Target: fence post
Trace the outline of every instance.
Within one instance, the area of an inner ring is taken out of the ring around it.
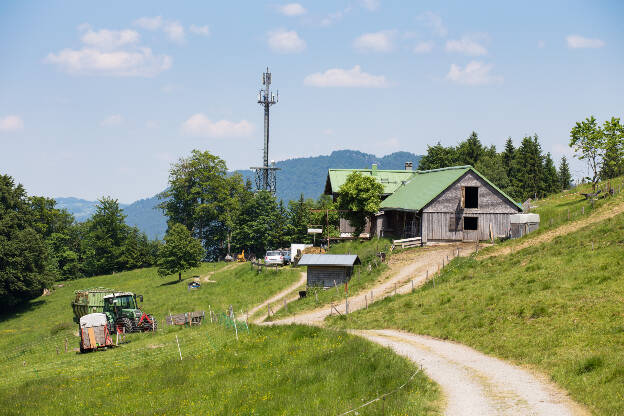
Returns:
[[[267,304],[267,317],[270,317],[270,304]]]
[[[178,348],[179,352],[180,360],[182,360],[181,350],[180,347],[178,337],[176,333],[176,341]]]
[[[412,278],[411,283],[411,289],[413,293],[414,290],[414,281]]]
[[[65,352],[69,351],[68,350],[68,340],[66,336],[65,338]]]
[[[234,312],[232,310],[232,318],[234,325],[235,329],[236,339],[238,342],[238,337],[237,326]]]
[[[397,284],[395,281],[394,288],[394,294],[396,297],[397,291]]]
[[[368,309],[368,305],[367,294],[365,294],[365,299],[366,309]]]

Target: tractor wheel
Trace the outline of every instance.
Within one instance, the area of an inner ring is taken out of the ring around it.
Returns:
[[[124,329],[125,327],[125,333],[130,333],[134,332],[134,323],[128,318],[122,318],[118,321],[118,325],[120,324]]]

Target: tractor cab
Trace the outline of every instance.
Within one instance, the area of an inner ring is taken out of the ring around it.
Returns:
[[[139,308],[137,304],[137,295],[130,292],[117,292],[104,296],[104,306],[103,311],[106,316],[111,328],[115,327],[118,329],[125,329],[125,332],[133,332],[150,329],[145,325],[151,325],[152,320],[151,316],[145,315]],[[138,295],[139,300],[142,301],[142,295]]]

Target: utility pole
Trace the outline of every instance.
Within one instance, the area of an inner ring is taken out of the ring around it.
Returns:
[[[264,109],[264,136],[263,163],[262,167],[251,167],[256,173],[256,186],[257,190],[264,190],[276,193],[276,171],[278,170],[273,162],[269,166],[269,135],[270,113],[270,107],[278,102],[279,98],[279,91],[276,96],[270,91],[271,79],[271,74],[267,66],[266,72],[262,73],[262,82],[265,87],[258,92],[258,102]]]
[[[330,242],[329,223],[329,212],[339,212],[337,213],[344,212],[348,212],[348,210],[343,210],[331,209],[325,208],[327,209],[311,209],[310,212],[314,212],[318,213],[321,212],[325,212],[326,216],[326,222],[327,242],[327,249],[329,250],[330,246]]]

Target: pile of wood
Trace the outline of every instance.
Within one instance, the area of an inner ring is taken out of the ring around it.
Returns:
[[[320,247],[308,247],[304,249],[301,254],[325,254],[326,250]]]
[[[184,325],[188,323],[190,327],[191,326],[196,325],[201,325],[202,322],[205,315],[205,311],[198,311],[194,312],[190,312],[178,314],[171,314],[166,317],[166,325]]]
[[[421,245],[421,237],[415,237],[413,238],[401,239],[397,240],[393,240],[392,246],[391,247],[391,251],[395,249],[395,247],[399,247],[403,249],[407,248],[416,247]]]

